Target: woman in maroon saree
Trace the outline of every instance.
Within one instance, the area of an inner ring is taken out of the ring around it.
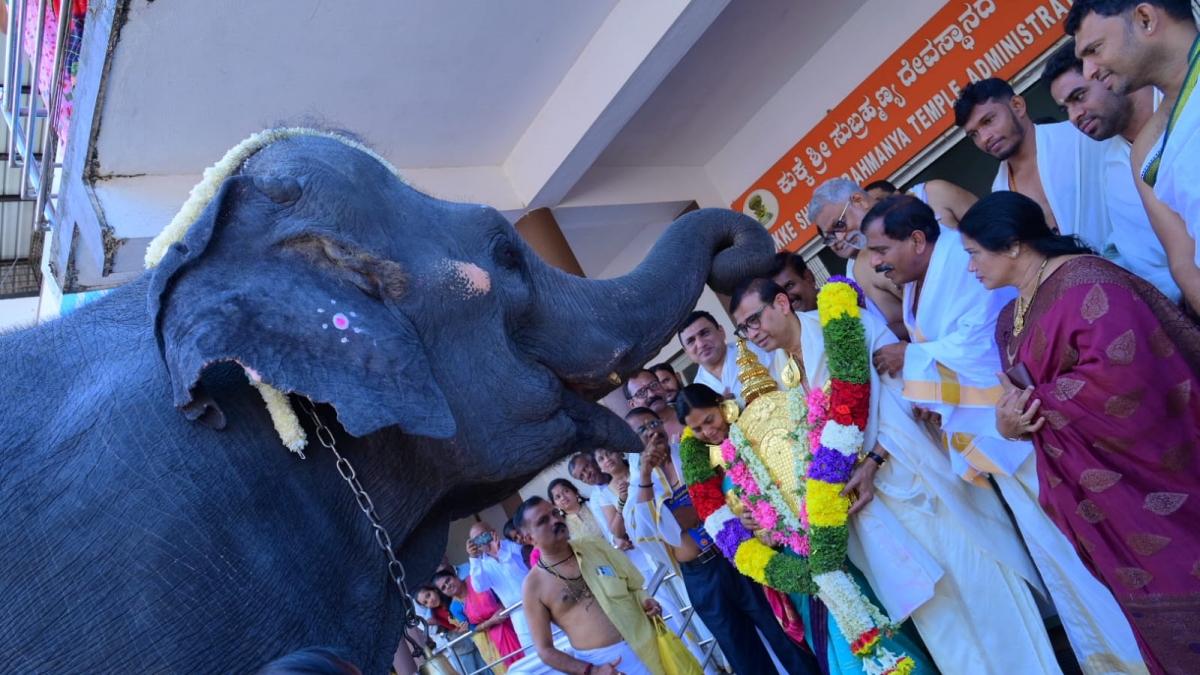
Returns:
[[[965,248],[972,257],[971,271],[990,289],[1015,285],[1021,295],[1003,310],[997,322],[997,340],[1008,376],[1002,377],[1006,391],[997,407],[997,428],[1006,438],[1030,437],[1036,447],[1040,504],[1073,544],[1090,571],[1111,589],[1129,620],[1151,673],[1200,673],[1200,494],[1200,463],[1194,459],[1200,428],[1200,331],[1170,301],[1147,282],[1095,255],[1076,238],[1053,234],[1036,202],[1016,193],[998,192],[982,199],[965,214],[960,224]],[[1025,378],[1031,386],[1023,391],[1011,381]]]

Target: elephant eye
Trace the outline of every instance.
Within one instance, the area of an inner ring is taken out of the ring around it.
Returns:
[[[510,240],[504,239],[499,241],[494,251],[495,262],[500,266],[507,269],[519,269],[521,262],[517,249]]]

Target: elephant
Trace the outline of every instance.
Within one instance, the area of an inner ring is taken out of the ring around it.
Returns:
[[[725,209],[699,209],[675,220],[637,268],[622,278],[589,281],[544,264],[495,208],[436,199],[405,183],[388,164],[344,133],[296,131],[274,135],[215,179],[186,231],[140,277],[66,316],[0,338],[6,365],[0,423],[1,598],[0,660],[11,673],[243,673],[300,647],[338,647],[368,673],[387,672],[407,611],[369,522],[328,451],[311,442],[303,458],[284,449],[251,378],[311,402],[332,443],[352,466],[411,580],[430,573],[446,549],[449,522],[500,501],[545,468],[574,451],[602,446],[636,453],[642,444],[619,416],[596,402],[668,343],[708,282],[719,293],[770,267],[775,247],[765,229],[753,218]],[[315,438],[314,418],[300,417],[309,438]]]

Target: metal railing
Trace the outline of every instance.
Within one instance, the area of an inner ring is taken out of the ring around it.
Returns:
[[[482,668],[469,672],[464,670],[464,667],[453,647],[465,640],[471,640],[477,631],[473,629],[449,641],[435,650],[435,654],[446,654],[458,672],[464,675],[478,675],[522,651],[528,652],[526,657],[537,655],[530,650],[517,649],[488,663]],[[673,569],[660,565],[644,588],[652,596],[656,596],[663,583],[669,579],[679,577]],[[703,650],[703,659],[700,665],[703,670],[712,659],[717,646],[714,637],[697,642],[698,646]],[[694,608],[689,604],[680,608],[683,615],[683,622],[677,634],[682,638],[690,626],[695,614]],[[500,611],[501,618],[507,618],[514,612],[521,608],[523,603],[519,602]],[[552,633],[552,640],[556,640],[563,632],[556,626]],[[664,620],[674,618],[672,615],[664,615]],[[675,598],[678,604],[683,605],[679,598]]]
[[[57,169],[61,169],[61,162],[57,161],[59,139],[55,118],[62,92],[63,72],[70,28],[73,23],[71,0],[58,0],[58,25],[47,102],[43,107],[38,89],[38,76],[43,65],[47,10],[52,0],[10,0],[7,29],[3,91],[0,97],[0,110],[10,130],[7,151],[9,168],[21,169],[20,194],[22,199],[35,201],[34,228],[45,232],[55,219],[57,194],[53,191]],[[37,11],[35,48],[28,63],[22,46],[24,30],[30,11]],[[20,85],[27,79],[31,82],[27,89]]]

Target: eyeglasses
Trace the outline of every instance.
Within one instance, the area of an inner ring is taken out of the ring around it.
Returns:
[[[651,392],[656,392],[661,391],[661,385],[657,380],[634,392],[631,398],[634,399],[644,399],[648,397]]]
[[[738,337],[744,339],[748,339],[748,330],[760,328],[762,316],[765,310],[772,305],[764,304],[759,310],[747,317],[745,322],[735,327],[734,334]]]
[[[635,432],[641,437],[647,437],[652,430],[660,428],[663,424],[662,420],[653,420],[645,425],[635,428]]]
[[[846,233],[847,225],[844,219],[846,213],[851,202],[852,201],[848,200],[838,218],[832,225],[829,231],[821,234],[822,238],[825,244],[831,246],[838,242],[837,234]]]

